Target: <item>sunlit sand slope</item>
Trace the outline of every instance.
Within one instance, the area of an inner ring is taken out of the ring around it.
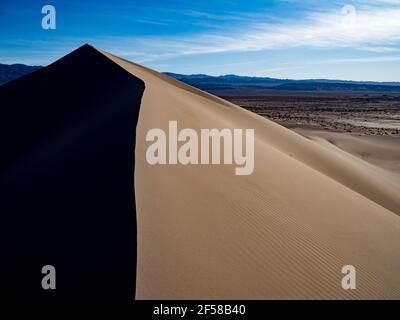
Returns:
[[[347,153],[306,138],[272,122],[216,97],[200,91],[151,70],[101,51],[113,61],[143,81],[145,85],[137,130],[135,179],[138,235],[136,298],[141,299],[318,299],[400,298],[400,183],[389,173]],[[145,153],[148,144],[145,140],[146,131],[153,128],[161,128],[167,132],[169,120],[177,120],[179,128],[255,128],[255,170],[250,176],[236,176],[232,165],[179,165],[151,166],[146,162]],[[357,290],[343,290],[341,286],[342,266],[351,264],[357,269]]]

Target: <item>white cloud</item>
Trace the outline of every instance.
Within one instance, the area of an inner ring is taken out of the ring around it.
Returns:
[[[371,46],[366,46],[358,48],[359,50],[372,52],[381,53],[398,52],[400,51],[400,48],[389,47]]]
[[[400,5],[400,0],[371,0],[372,2],[379,3],[387,4]]]
[[[236,30],[227,30],[219,34],[215,33],[176,37],[126,38],[122,40],[120,49],[132,47],[141,52],[134,52],[130,57],[138,58],[142,61],[157,60],[177,56],[216,53],[269,50],[301,47],[310,48],[351,48],[362,50],[380,52],[390,52],[398,49],[392,47],[400,44],[400,7],[385,6],[365,8],[354,11],[350,5],[343,9],[339,8],[335,11],[322,13],[317,12],[311,13],[301,22],[290,21],[274,23],[259,23],[250,25],[240,31]],[[393,4],[400,4],[400,0],[379,0],[377,1]],[[109,45],[111,50],[120,51],[113,45]],[[109,46],[104,45],[106,50]]]
[[[400,61],[400,56],[380,56],[378,57],[370,57],[352,58],[334,59],[320,60],[315,62],[311,62],[308,64],[324,64],[345,63],[361,63],[382,62],[387,62]]]
[[[300,65],[296,63],[297,64],[284,64],[277,67],[267,69],[258,71],[257,74],[262,75],[270,74],[271,72],[291,70],[300,69],[306,69],[314,65],[326,65],[337,64],[352,63],[350,64],[359,63],[372,63],[389,62],[393,62],[400,61],[400,56],[377,56],[373,57],[360,57],[352,58],[330,59],[310,61],[303,61]]]

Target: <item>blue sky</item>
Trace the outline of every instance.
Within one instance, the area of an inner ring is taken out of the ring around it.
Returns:
[[[121,0],[111,1],[74,1],[0,0],[0,63],[21,63],[39,65],[47,65],[86,42],[110,52],[160,71],[168,71],[187,74],[202,73],[215,75],[228,74],[250,75],[297,79],[314,78],[387,81],[400,81],[400,0],[329,1],[307,0],[218,0],[208,1],[204,0],[134,1]],[[46,3],[56,7],[56,30],[44,30],[41,26],[42,16],[41,9]]]

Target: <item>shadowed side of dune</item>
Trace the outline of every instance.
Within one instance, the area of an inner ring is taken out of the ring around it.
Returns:
[[[133,300],[135,291],[136,247],[136,225],[133,175],[134,169],[135,132],[144,85],[142,81],[121,68],[92,47],[85,45],[45,68],[4,85],[0,87],[0,143],[2,156],[0,160],[0,203],[2,267],[1,274],[1,296],[54,297],[111,297]],[[41,270],[44,265],[53,265],[56,269],[56,290],[43,290],[41,286],[42,277]]]

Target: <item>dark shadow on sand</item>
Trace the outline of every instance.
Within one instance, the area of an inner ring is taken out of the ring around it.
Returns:
[[[48,298],[56,297],[69,298],[112,298],[126,300],[134,298],[136,273],[136,218],[134,188],[135,135],[144,83],[117,65],[92,47],[85,45],[47,67],[6,84],[0,87],[0,185],[1,295],[5,297]],[[41,267],[48,264],[56,267],[56,290],[43,290],[41,286]]]

